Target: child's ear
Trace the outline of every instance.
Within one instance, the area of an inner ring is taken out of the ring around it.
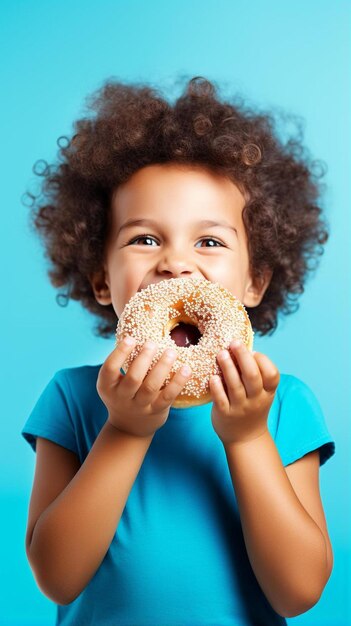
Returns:
[[[243,301],[243,304],[248,307],[255,307],[259,305],[263,298],[264,294],[268,287],[270,283],[273,274],[273,270],[267,268],[261,276],[250,280],[246,288]]]
[[[105,269],[102,269],[88,276],[91,284],[94,294],[96,301],[100,304],[106,306],[112,303],[110,289],[106,275]]]

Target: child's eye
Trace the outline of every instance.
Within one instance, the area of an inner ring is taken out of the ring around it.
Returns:
[[[128,242],[128,245],[131,245],[143,240],[148,242],[153,241],[157,243],[156,239],[154,237],[147,235],[139,235],[139,236],[135,238]],[[149,242],[145,245],[149,246]]]
[[[212,247],[223,246],[223,244],[219,241],[210,237],[206,237],[208,238],[203,238],[199,241],[202,242],[213,242],[207,247]]]
[[[128,245],[138,245],[138,242],[143,242],[141,241],[148,242],[144,245],[150,246],[148,247],[152,246],[152,242],[158,243],[156,239],[150,235],[144,234],[145,235],[140,235],[136,237],[128,242]],[[219,241],[213,238],[209,237],[205,238],[203,238],[197,243],[200,243],[205,242],[210,244],[207,247],[214,247],[223,246],[223,244]]]

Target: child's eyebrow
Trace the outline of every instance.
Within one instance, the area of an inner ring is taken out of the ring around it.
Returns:
[[[219,227],[226,228],[232,230],[237,234],[237,229],[226,221],[220,221],[218,222],[210,220],[203,220],[197,223],[197,225],[201,227],[207,228],[208,227]]]
[[[154,220],[150,219],[128,219],[120,228],[117,234],[117,237],[121,231],[127,228],[138,225],[149,226],[157,227],[159,223]],[[203,220],[193,224],[197,226],[204,228],[213,227],[222,227],[232,230],[237,234],[237,229],[225,221],[220,221],[218,222],[210,220]]]

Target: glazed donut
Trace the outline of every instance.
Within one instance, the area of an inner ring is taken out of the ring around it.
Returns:
[[[158,348],[150,365],[149,371],[161,357],[166,347],[176,350],[177,357],[163,386],[168,383],[175,372],[184,364],[189,365],[193,373],[174,402],[172,406],[182,408],[209,403],[211,399],[209,384],[210,376],[216,374],[223,378],[221,371],[217,363],[216,357],[219,351],[228,347],[231,341],[237,337],[252,351],[254,333],[247,313],[243,304],[223,286],[204,279],[182,278],[172,278],[153,284],[136,293],[126,305],[119,319],[116,331],[116,345],[127,335],[131,335],[136,340],[136,344],[123,366],[124,373],[138,354],[147,340],[155,342]]]

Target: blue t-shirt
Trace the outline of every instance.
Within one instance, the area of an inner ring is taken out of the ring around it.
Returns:
[[[287,621],[275,612],[264,595],[251,568],[244,541],[238,508],[223,445],[214,430],[211,421],[212,402],[202,406],[185,409],[171,408],[166,424],[156,432],[133,486],[111,544],[98,570],[79,597],[69,605],[57,606],[57,626],[282,626]],[[107,410],[96,392],[96,381],[100,365],[59,370],[44,390],[22,430],[22,434],[35,451],[37,436],[44,437],[74,452],[83,463],[107,418]],[[284,465],[292,463],[310,451],[319,449],[321,466],[335,452],[335,444],[329,433],[319,404],[309,387],[294,376],[282,374],[268,418],[268,427]]]

